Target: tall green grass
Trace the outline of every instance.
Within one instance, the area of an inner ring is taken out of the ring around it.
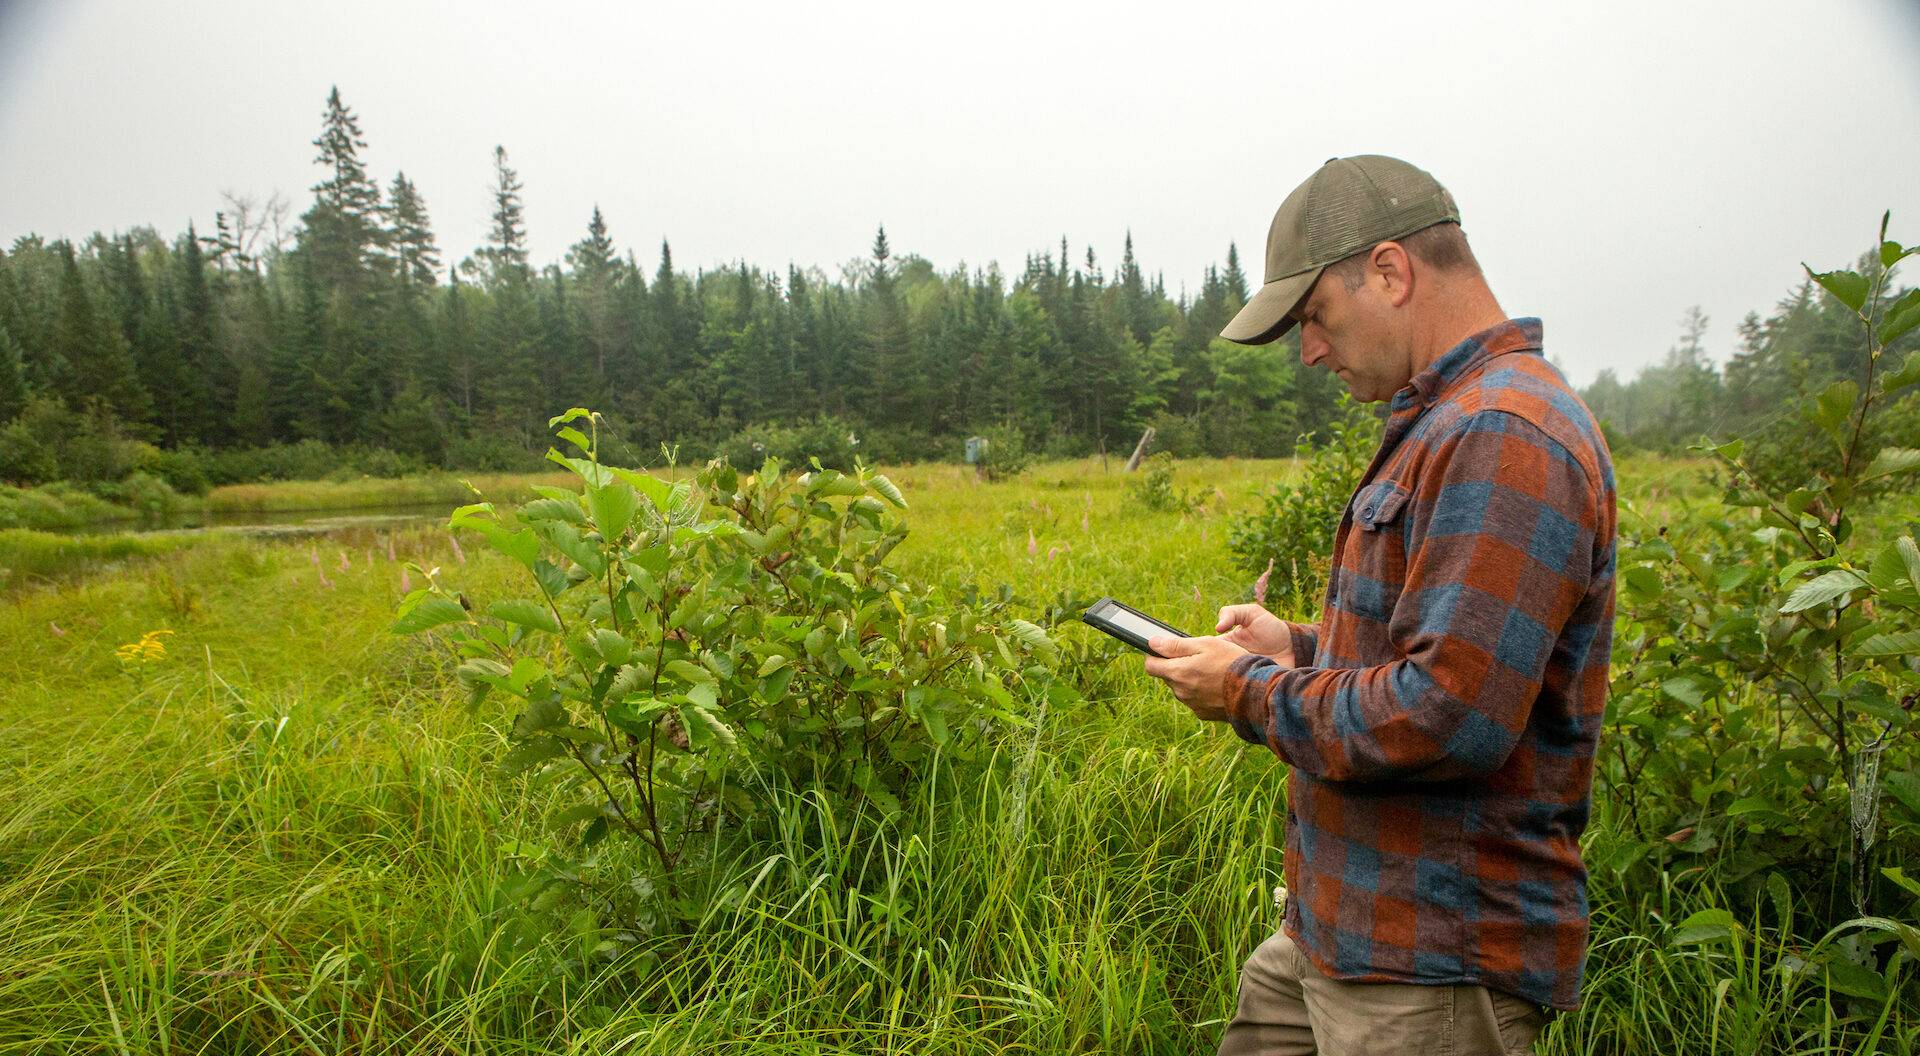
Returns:
[[[755,831],[723,831],[683,880],[694,921],[635,941],[593,915],[594,891],[630,881],[646,861],[639,848],[608,840],[558,888],[531,890],[527,861],[566,842],[543,825],[553,806],[493,769],[510,717],[487,704],[470,713],[431,641],[386,636],[406,559],[438,566],[479,604],[503,589],[511,571],[489,557],[456,555],[439,529],[415,528],[284,543],[219,537],[118,573],[20,594],[0,610],[0,776],[8,789],[0,843],[0,1052],[1104,1053],[1209,1051],[1232,1004],[1240,961],[1276,924],[1283,767],[1218,726],[1203,726],[1140,672],[1138,660],[1075,626],[1059,631],[1071,654],[1100,669],[1088,701],[1066,706],[1029,702],[1030,726],[1010,731],[983,777],[964,779],[940,765],[891,820],[790,788],[778,819]],[[918,574],[984,585],[1010,583],[1036,606],[1057,593],[1114,594],[1198,632],[1248,585],[1225,556],[1221,511],[1242,508],[1286,463],[1182,463],[1180,484],[1220,489],[1209,515],[1154,514],[1126,508],[1120,475],[1093,462],[1037,468],[1019,483],[983,485],[945,466],[902,470],[913,531],[898,560]],[[1586,1009],[1553,1022],[1541,1050],[1556,1053],[1844,1052],[1862,1044],[1860,1034],[1810,1028],[1832,997],[1816,979],[1787,985],[1775,966],[1791,954],[1776,907],[1732,906],[1742,944],[1674,944],[1671,925],[1725,899],[1699,878],[1677,877],[1659,892],[1594,889],[1596,931]],[[164,661],[128,669],[113,648],[158,628],[172,629]],[[1915,998],[1888,1005],[1881,1050],[1914,1051]],[[1606,849],[1605,792],[1591,841]]]
[[[351,480],[289,481],[228,485],[211,489],[204,502],[209,513],[229,515],[234,514],[435,505],[452,507],[473,501],[474,487],[501,502],[523,502],[534,497],[531,487],[537,484],[564,486],[578,479],[564,472],[530,474],[520,473],[437,473],[394,478],[363,478]]]
[[[124,534],[65,535],[24,529],[0,529],[0,593],[59,577],[109,573],[145,559],[165,554],[193,544],[198,537],[193,533],[177,532]]]
[[[0,484],[0,529],[27,529],[42,530],[75,528],[97,523],[139,518],[139,511],[110,502],[72,485],[56,484],[32,488],[22,488]]]

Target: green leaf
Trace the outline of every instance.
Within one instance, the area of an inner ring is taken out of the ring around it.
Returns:
[[[1883,346],[1889,346],[1920,324],[1920,290],[1912,291],[1890,306],[1876,330],[1876,336]]]
[[[1663,586],[1659,572],[1651,566],[1637,565],[1624,570],[1623,577],[1630,592],[1638,601],[1650,601],[1661,596]]]
[[[764,660],[757,671],[757,676],[763,678],[775,672],[788,663],[788,657],[775,653]]]
[[[1778,611],[1784,614],[1799,612],[1828,603],[1841,596],[1865,585],[1863,577],[1854,571],[1841,569],[1828,572],[1802,584],[1791,593],[1786,602]]]
[[[592,454],[592,445],[589,438],[573,427],[566,427],[558,430],[556,436],[571,443],[584,453]]]
[[[1032,653],[1047,656],[1053,655],[1056,647],[1043,629],[1027,620],[1013,619],[1007,624],[1009,633]]]
[[[570,583],[565,572],[546,560],[540,559],[535,562],[532,571],[544,594],[550,597],[557,596],[569,588]]]
[[[1757,797],[1745,797],[1735,800],[1726,810],[1727,817],[1735,817],[1759,813],[1780,813],[1778,808],[1769,798]]]
[[[734,731],[720,716],[704,708],[694,707],[681,710],[683,717],[689,712],[720,740],[728,746],[737,744],[737,737]]]
[[[657,510],[666,511],[671,504],[672,488],[667,482],[650,475],[623,468],[613,468],[612,473],[618,479],[627,483],[647,498]]]
[[[524,739],[567,723],[567,715],[557,694],[547,693],[528,701],[528,706],[515,719],[513,730],[516,737]]]
[[[1663,681],[1660,686],[1666,694],[1676,700],[1692,707],[1698,707],[1702,705],[1707,687],[1697,677],[1690,675],[1684,675]]]
[[[1850,379],[1842,379],[1831,384],[1816,397],[1812,403],[1810,417],[1812,422],[1838,440],[1841,434],[1841,429],[1853,411],[1858,395],[1858,385]]]
[[[651,671],[648,665],[630,664],[621,667],[608,687],[607,695],[609,699],[619,699],[630,695],[651,679]]]
[[[494,660],[485,658],[473,658],[465,661],[456,669],[456,677],[461,683],[469,688],[482,685],[504,684],[510,670],[506,665]]]
[[[1920,349],[1909,354],[1903,366],[1881,376],[1881,393],[1890,394],[1896,390],[1920,381]],[[1920,315],[1917,315],[1916,321],[1920,321]]]
[[[530,528],[523,528],[511,532],[497,524],[489,522],[473,522],[465,525],[482,535],[492,548],[510,557],[531,569],[539,554],[539,540]]]
[[[620,482],[601,487],[590,487],[587,492],[588,506],[603,538],[610,543],[615,543],[625,534],[638,508],[639,496],[636,490]]]
[[[1827,982],[1832,989],[1841,993],[1877,1003],[1885,1002],[1888,995],[1886,979],[1877,971],[1836,957],[1826,962]]]
[[[1744,439],[1735,439],[1723,444],[1710,448],[1712,453],[1729,461],[1737,461],[1744,450]]]
[[[549,429],[561,424],[577,420],[581,418],[590,418],[592,412],[585,408],[579,407],[573,407],[562,414],[549,419]]]
[[[951,735],[944,716],[936,703],[926,703],[920,710],[919,718],[935,744],[943,746],[949,742]]]
[[[596,651],[609,664],[617,666],[625,664],[632,655],[633,647],[631,642],[616,631],[605,628],[594,629],[593,635]]]
[[[1889,657],[1900,657],[1920,655],[1920,629],[1876,634],[1858,643],[1848,650],[1851,655],[1866,658]]]
[[[865,490],[859,481],[834,470],[823,470],[814,474],[809,474],[804,483],[810,496],[821,497],[844,496],[858,496]]]
[[[1889,543],[1875,554],[1866,577],[1875,590],[1882,593],[1898,592],[1902,586],[1911,588],[1912,584],[1906,580],[1907,570],[1896,543]]]
[[[610,831],[610,825],[607,817],[603,815],[594,818],[583,831],[581,839],[582,846],[590,848],[603,841]]]
[[[628,733],[644,737],[650,732],[656,716],[672,708],[669,702],[653,698],[625,699],[610,706],[605,710],[606,718],[618,728]]]
[[[1906,256],[1920,250],[1920,246],[1910,249],[1902,246],[1896,241],[1886,240],[1881,243],[1879,254],[1881,263],[1883,268],[1891,268]]]
[[[494,514],[494,506],[486,501],[459,506],[449,515],[448,528],[455,528],[479,522],[490,521]]]
[[[1909,472],[1920,467],[1920,449],[1910,448],[1882,448],[1859,478],[1862,482],[1900,473]]]
[[[531,501],[519,508],[518,514],[522,520],[528,521],[551,520],[561,520],[576,524],[584,524],[586,519],[577,501],[564,501],[551,498],[542,498]]]
[[[546,667],[537,660],[530,657],[522,657],[516,660],[507,677],[508,684],[515,692],[524,694],[532,683],[548,675]]]
[[[1674,945],[1698,944],[1729,941],[1736,925],[1733,915],[1726,909],[1712,908],[1697,911],[1681,922],[1669,935],[1669,942]]]
[[[412,634],[446,624],[467,621],[467,613],[458,602],[442,596],[423,593],[410,604],[402,603],[399,617],[390,629],[391,633],[402,635]]]
[[[546,459],[570,469],[583,479],[588,485],[594,487],[603,486],[612,479],[612,472],[606,467],[600,466],[589,460],[565,456],[556,449],[549,448],[546,454]]]
[[[560,626],[555,616],[546,605],[527,599],[505,599],[492,603],[488,609],[489,615],[509,623],[551,633],[559,633]]]
[[[1843,269],[1825,273],[1815,272],[1803,263],[1803,267],[1814,281],[1855,312],[1859,312],[1866,300],[1869,290],[1869,283],[1866,277],[1852,271]]]
[[[899,488],[887,477],[883,475],[875,474],[870,478],[869,482],[873,489],[893,505],[898,508],[906,508],[907,504]]]
[[[1881,874],[1900,887],[1916,897],[1920,897],[1920,881],[1905,875],[1903,868],[1898,866],[1882,867]],[[1920,816],[1920,806],[1910,803],[1909,808],[1913,810],[1916,816]],[[1912,778],[1912,773],[1903,775]]]
[[[696,684],[713,681],[715,677],[712,672],[701,666],[685,660],[676,659],[668,662],[665,669],[666,673],[670,674],[690,684]]]
[[[1897,539],[1895,545],[1906,568],[1909,582],[1920,589],[1920,545],[1916,544],[1914,537],[1909,535]]]

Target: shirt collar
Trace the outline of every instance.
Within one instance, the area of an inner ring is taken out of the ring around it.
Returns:
[[[1465,338],[1412,378],[1407,386],[1395,395],[1392,405],[1396,411],[1416,404],[1430,406],[1457,381],[1493,356],[1519,351],[1539,352],[1542,347],[1542,322],[1534,316],[1507,320]]]

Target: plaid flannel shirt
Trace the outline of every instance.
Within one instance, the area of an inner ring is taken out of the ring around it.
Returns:
[[[1232,662],[1225,684],[1230,723],[1243,738],[1269,747],[1288,763],[1285,929],[1324,973],[1345,980],[1483,985],[1565,1010],[1577,1007],[1588,932],[1586,875],[1578,840],[1589,818],[1593,762],[1607,689],[1614,598],[1615,494],[1609,453],[1593,417],[1543,355],[1539,320],[1517,319],[1476,334],[1448,351],[1393,398],[1382,444],[1341,520],[1321,623],[1291,626],[1296,668],[1253,654]]]

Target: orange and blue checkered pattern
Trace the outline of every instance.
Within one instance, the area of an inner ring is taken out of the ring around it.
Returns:
[[[1228,670],[1229,720],[1243,738],[1268,746],[1289,764],[1285,861],[1288,933],[1325,974],[1345,980],[1484,985],[1558,1008],[1577,1008],[1588,934],[1587,878],[1578,843],[1589,817],[1593,763],[1606,695],[1614,607],[1615,493],[1610,458],[1597,425],[1560,373],[1542,357],[1540,321],[1518,318],[1477,334],[1448,351],[1393,398],[1382,445],[1337,530],[1334,566],[1319,625],[1293,625],[1295,668],[1258,655],[1239,658]]]

